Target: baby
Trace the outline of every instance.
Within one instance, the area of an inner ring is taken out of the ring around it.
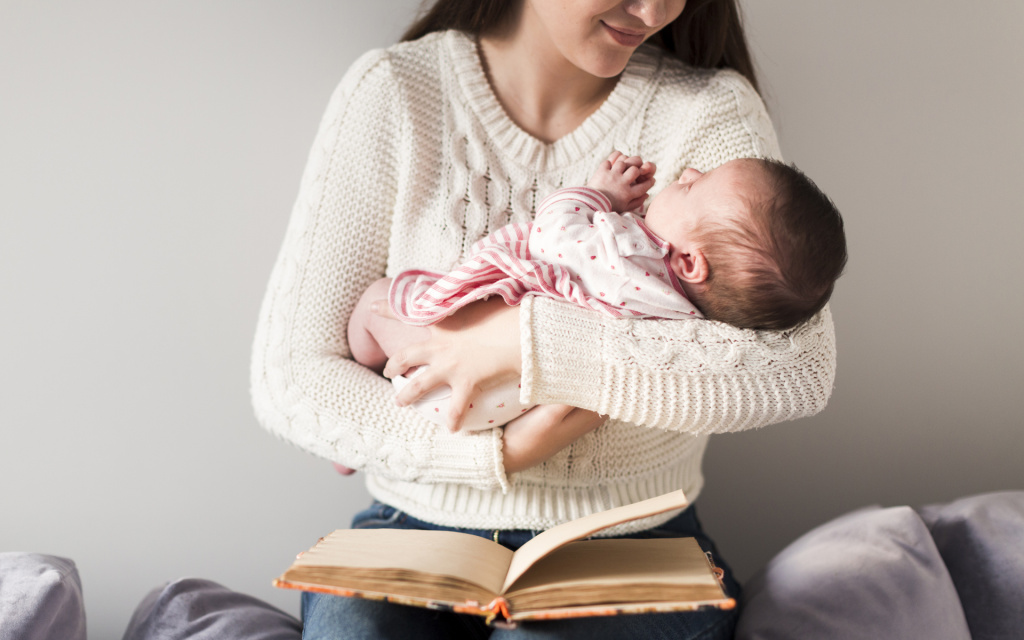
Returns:
[[[373,283],[360,300],[348,326],[349,345],[356,360],[380,373],[391,353],[430,336],[426,327],[471,302],[498,294],[509,304],[516,304],[526,295],[544,295],[569,301],[614,317],[707,318],[750,329],[787,329],[810,318],[825,305],[846,262],[846,250],[842,219],[832,202],[801,172],[777,160],[737,159],[704,173],[690,168],[652,200],[644,217],[639,212],[653,183],[654,164],[616,152],[603,162],[585,187],[562,189],[543,200],[533,223],[507,225],[474,244],[467,261],[448,274],[415,270]],[[519,388],[497,388],[477,395],[464,419],[462,427],[473,431],[502,425],[530,408],[519,403]],[[444,424],[448,387],[432,391],[412,405],[433,421]],[[369,312],[370,303],[386,296],[397,321]],[[401,375],[393,381],[400,390],[409,381]]]

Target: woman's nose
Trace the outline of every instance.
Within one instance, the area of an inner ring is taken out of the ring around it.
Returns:
[[[659,28],[665,25],[668,12],[665,0],[626,0],[624,7],[627,13],[641,20],[647,27],[654,28]]]

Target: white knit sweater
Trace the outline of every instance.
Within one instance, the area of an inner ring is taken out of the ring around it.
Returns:
[[[361,293],[374,279],[414,267],[444,271],[463,260],[473,242],[507,223],[530,221],[541,198],[562,186],[581,184],[614,148],[657,163],[657,185],[669,184],[688,165],[705,171],[736,157],[779,156],[775,135],[760,98],[736,72],[694,70],[646,45],[637,50],[607,101],[575,131],[550,145],[532,138],[508,119],[487,82],[472,38],[449,31],[365,54],[350,68],[330,101],[316,138],[289,225],[260,314],[252,362],[252,394],[257,417],[267,429],[311,453],[363,470],[371,495],[425,521],[470,528],[547,528],[573,518],[681,488],[694,500],[702,488],[701,460],[710,433],[737,431],[813,414],[823,409],[832,389],[835,361],[833,325],[827,309],[804,325],[787,332],[753,332],[706,320],[610,319],[553,299],[529,298],[521,305],[522,397],[528,403],[563,403],[607,414],[611,420],[541,465],[507,478],[503,472],[501,430],[453,435],[420,417],[413,409],[395,407],[391,383],[351,360],[346,338],[346,322]],[[654,526],[672,515],[666,514],[616,531]]]

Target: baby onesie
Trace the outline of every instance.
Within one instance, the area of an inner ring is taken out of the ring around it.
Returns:
[[[600,191],[584,187],[559,189],[542,202],[533,223],[505,225],[473,245],[468,260],[448,273],[412,269],[396,275],[389,290],[389,303],[396,317],[407,324],[422,326],[433,324],[467,304],[499,294],[510,305],[518,304],[526,295],[542,295],[567,301],[613,317],[655,317],[671,319],[703,317],[687,297],[669,265],[669,245],[651,232],[637,214],[611,212],[611,203]],[[500,426],[530,408],[520,403],[518,385],[491,390],[476,397],[464,420],[464,429],[477,430]],[[433,421],[443,425],[450,389],[445,387],[426,396],[412,406]],[[401,376],[393,380],[398,389],[409,381]]]

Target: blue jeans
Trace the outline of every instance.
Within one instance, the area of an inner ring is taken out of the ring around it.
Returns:
[[[662,613],[525,622],[512,629],[491,628],[485,625],[481,617],[367,600],[302,592],[303,639],[307,640],[407,638],[419,640],[481,639],[488,638],[492,640],[569,639],[601,640],[607,638],[622,638],[706,640],[732,639],[737,615],[736,610]],[[718,554],[713,543],[704,533],[692,505],[673,519],[659,527],[624,536],[631,538],[674,537],[695,537],[703,549],[712,553],[715,563],[725,571],[726,590],[731,597],[739,598],[739,587],[729,568]],[[372,529],[377,528],[442,530],[462,532],[495,540],[495,530],[461,529],[436,525],[416,519],[387,505],[376,502],[353,518],[352,528]],[[540,531],[499,529],[496,541],[515,551]]]

